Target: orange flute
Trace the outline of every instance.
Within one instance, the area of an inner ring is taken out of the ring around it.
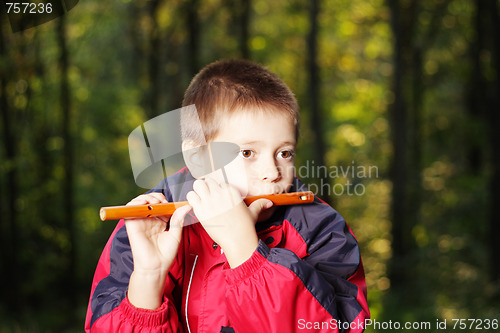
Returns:
[[[102,221],[125,218],[135,218],[161,216],[171,216],[177,208],[187,205],[188,201],[183,201],[179,202],[175,202],[158,204],[142,205],[118,206],[102,207],[100,210],[100,217]],[[243,199],[246,204],[249,205],[253,202],[259,199],[268,199],[272,201],[274,205],[288,205],[310,203],[314,201],[314,194],[310,191],[306,191],[304,192],[297,192],[255,196],[250,196]]]

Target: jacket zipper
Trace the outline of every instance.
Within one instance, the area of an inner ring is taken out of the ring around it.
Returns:
[[[189,333],[191,333],[190,326],[189,328],[188,314],[188,310],[187,312],[188,307],[188,303],[190,290],[191,284],[193,278],[194,272],[198,257],[196,254],[192,269],[188,286],[186,297],[185,309],[185,313],[186,325]]]

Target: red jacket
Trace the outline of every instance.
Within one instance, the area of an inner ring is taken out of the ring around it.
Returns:
[[[356,240],[342,217],[331,207],[316,198],[313,204],[280,207],[269,220],[256,224],[260,240],[258,247],[249,260],[231,270],[220,247],[212,241],[199,222],[183,228],[183,236],[176,259],[169,271],[162,306],[155,310],[139,309],[130,304],[126,296],[129,278],[133,268],[132,256],[123,220],[119,222],[100,258],[94,278],[85,326],[86,332],[287,332],[362,332],[365,319],[369,317],[363,268]],[[170,187],[164,182],[153,191],[163,192],[168,200],[182,200],[192,185],[190,175],[182,173],[182,181],[169,179]],[[291,191],[308,190],[297,179]]]

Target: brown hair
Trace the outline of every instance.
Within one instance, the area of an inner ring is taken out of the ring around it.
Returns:
[[[197,143],[210,142],[217,134],[224,117],[247,108],[264,112],[280,113],[292,121],[296,128],[296,135],[298,139],[299,127],[299,119],[298,104],[294,95],[288,87],[278,76],[262,66],[251,61],[230,59],[218,61],[210,64],[203,68],[192,80],[184,95],[183,106],[195,105],[198,112],[198,116],[204,131],[204,134],[192,129],[200,127],[191,125],[195,119],[187,113],[181,120],[182,140],[188,139]]]

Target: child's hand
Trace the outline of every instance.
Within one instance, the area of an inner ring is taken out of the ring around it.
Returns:
[[[255,228],[255,224],[259,215],[263,210],[272,207],[272,201],[265,199],[259,199],[247,207],[237,189],[228,184],[218,184],[212,179],[196,180],[193,185],[193,190],[187,194],[187,199],[192,207],[196,216],[207,232],[214,241],[222,247],[228,261],[229,265],[233,268],[239,265],[248,259],[258,246],[258,239]]]
[[[130,278],[128,296],[130,302],[137,307],[143,308],[154,309],[161,305],[161,299],[166,276],[170,267],[176,256],[181,237],[182,227],[185,215],[191,210],[191,206],[184,206],[177,209],[170,219],[169,231],[166,230],[170,218],[164,217],[156,217],[140,219],[131,219],[125,220],[126,227],[132,251],[134,263],[134,270]],[[150,194],[140,195],[131,201],[126,205],[154,204],[167,202],[162,193],[151,193]]]

